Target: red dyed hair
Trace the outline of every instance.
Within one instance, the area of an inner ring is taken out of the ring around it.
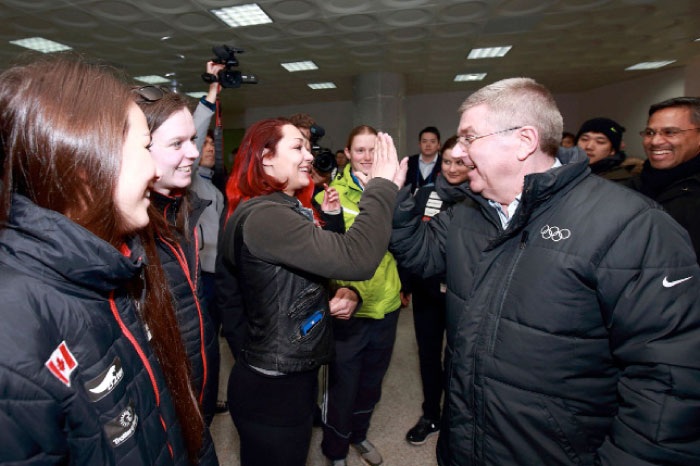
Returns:
[[[227,221],[240,202],[254,197],[284,190],[287,182],[282,182],[264,172],[263,159],[267,157],[274,157],[278,144],[283,137],[282,128],[286,125],[294,126],[288,119],[282,118],[261,120],[249,127],[244,136],[234,160],[233,169],[226,186],[226,194],[228,202]],[[311,208],[311,202],[314,186],[310,179],[309,184],[295,195],[305,207]],[[264,153],[266,148],[268,152]]]

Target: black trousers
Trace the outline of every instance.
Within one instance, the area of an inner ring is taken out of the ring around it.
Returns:
[[[207,425],[210,425],[215,414],[219,385],[220,357],[218,343],[218,336],[221,322],[216,304],[215,293],[214,274],[202,271],[201,274],[201,283],[204,300],[203,304],[210,318],[216,338],[216,342],[212,350],[211,354],[207,354],[208,366],[208,380],[205,388],[206,392],[203,398],[202,405],[203,416]]]
[[[384,319],[352,318],[347,321],[334,320],[334,333],[336,353],[335,359],[330,365],[326,404],[326,415],[323,430],[322,450],[325,456],[332,460],[346,458],[350,443],[358,443],[366,439],[373,410],[381,395],[381,384],[390,362],[395,339],[399,310],[386,314]]]
[[[443,339],[445,331],[445,294],[433,289],[427,290],[420,287],[415,287],[412,296],[414,325],[418,349],[419,361],[424,400],[422,407],[424,417],[438,424],[441,417],[441,399],[444,387],[443,365],[442,361],[443,345]]]
[[[273,377],[264,375],[247,366],[244,362],[237,361],[233,367],[228,386],[229,409],[240,438],[240,454],[242,466],[305,466],[310,443],[313,418],[313,409],[316,405],[316,398],[318,387],[317,376],[318,370]]]

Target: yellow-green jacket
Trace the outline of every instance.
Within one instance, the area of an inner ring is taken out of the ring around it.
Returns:
[[[391,254],[387,251],[380,263],[373,277],[365,281],[334,281],[340,286],[352,286],[358,291],[362,299],[362,306],[355,312],[354,316],[367,318],[382,319],[384,315],[398,309],[401,303],[399,294],[401,287],[396,261]],[[336,188],[339,195],[340,202],[343,208],[343,215],[346,229],[350,228],[359,212],[358,204],[362,195],[362,190],[353,180],[350,174],[350,164],[347,164],[342,174],[338,175],[329,186]],[[314,198],[321,205],[325,194],[323,190]]]

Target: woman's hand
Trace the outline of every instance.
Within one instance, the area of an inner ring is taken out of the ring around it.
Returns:
[[[394,176],[393,181],[400,190],[404,186],[406,178],[408,167],[408,157],[404,157],[399,164],[399,168]]]
[[[354,312],[359,302],[359,297],[354,291],[349,288],[342,287],[337,290],[334,296],[329,302],[330,312],[331,316],[339,319],[346,320],[350,318]]]
[[[368,178],[382,177],[392,182],[399,168],[397,153],[393,140],[390,135],[380,132],[377,136],[375,146],[373,164]]]
[[[341,206],[338,193],[336,189],[327,185],[329,184],[324,184],[324,188],[325,192],[323,201],[321,205],[321,210],[324,212],[330,212],[339,211],[341,208]]]

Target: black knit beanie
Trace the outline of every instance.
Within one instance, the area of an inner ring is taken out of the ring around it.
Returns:
[[[587,132],[596,132],[605,134],[607,138],[611,141],[613,149],[618,153],[622,139],[622,135],[625,130],[625,128],[613,120],[606,118],[593,118],[583,123],[576,136],[576,144],[581,135]]]

